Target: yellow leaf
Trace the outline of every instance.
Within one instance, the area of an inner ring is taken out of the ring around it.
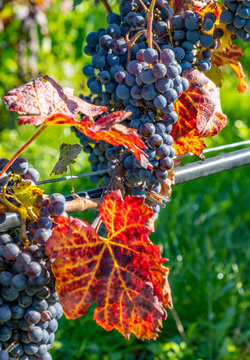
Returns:
[[[25,182],[25,183],[22,182],[18,184],[14,184],[13,189],[14,194],[17,201],[22,204],[25,209],[26,209],[27,213],[31,218],[35,220],[38,219],[39,215],[39,209],[37,205],[37,202],[38,198],[42,197],[44,192],[45,191],[41,189],[36,186],[31,186],[29,182]]]

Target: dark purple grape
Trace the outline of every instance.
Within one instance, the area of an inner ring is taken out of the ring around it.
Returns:
[[[24,293],[20,293],[22,294],[19,294],[18,302],[19,304],[22,308],[26,308],[30,306],[31,305],[33,300],[32,296],[29,296]]]
[[[61,202],[61,203],[65,204],[66,200],[64,196],[62,194],[58,193],[53,193],[50,197],[50,202],[57,201]]]
[[[19,251],[20,251],[18,246],[14,244],[11,243],[6,245],[3,248],[3,256],[8,260],[15,260],[17,258]]]
[[[21,319],[23,316],[25,311],[24,308],[23,308],[18,305],[15,305],[11,307],[11,310],[12,318],[16,320]]]
[[[11,318],[11,310],[8,304],[6,303],[1,306],[0,307],[0,323],[3,323],[9,321]]]
[[[167,178],[168,174],[168,172],[161,169],[157,169],[159,170],[156,170],[155,175],[158,183],[164,182]]]
[[[52,220],[51,222],[50,218],[46,217],[40,217],[38,221],[37,222],[37,226],[40,228],[46,229],[48,230],[52,228]],[[35,231],[34,236],[36,233]]]
[[[38,343],[42,340],[43,334],[43,330],[39,327],[37,326],[35,326],[31,328],[28,332],[28,337],[31,342]]]
[[[48,217],[50,214],[48,208],[44,206],[43,206],[39,209],[39,213],[41,217],[44,216]]]
[[[4,271],[0,273],[0,284],[3,286],[9,286],[11,283],[11,281],[13,277],[12,273],[11,273],[7,271]]]
[[[56,216],[60,216],[64,211],[64,205],[61,201],[55,200],[51,202],[48,208],[50,212],[51,216],[56,217]]]
[[[2,325],[0,328],[0,341],[5,342],[6,342],[11,338],[12,334],[11,328],[10,327],[6,325]]]
[[[158,53],[155,49],[149,48],[147,48],[143,53],[143,61],[149,64],[154,64],[158,59]]]
[[[36,324],[41,320],[41,314],[37,311],[36,311],[31,308],[29,308],[26,312],[24,316],[24,320],[29,324],[31,325]]]
[[[1,175],[0,180],[0,187],[3,186],[5,186],[8,182],[8,174],[5,172]]]
[[[168,157],[165,157],[161,159],[159,163],[159,168],[163,170],[169,170],[173,168],[174,163],[172,159]]]
[[[156,155],[161,158],[164,158],[170,155],[170,149],[168,145],[164,144],[162,144],[156,151]]]
[[[161,52],[160,56],[160,60],[161,58],[162,63],[168,66],[170,64],[175,60],[175,56],[174,52],[170,49],[165,49]]]
[[[39,179],[39,173],[36,169],[32,168],[28,168],[28,169],[24,175],[23,176],[24,179],[30,180],[34,182],[35,184]]]
[[[9,356],[7,352],[5,350],[1,350],[0,353],[0,360],[9,360]]]
[[[24,350],[27,355],[33,355],[37,353],[38,349],[38,345],[34,343],[30,343],[28,344],[24,344]]]
[[[155,128],[154,124],[150,123],[146,123],[142,125],[139,129],[140,134],[145,137],[148,137],[154,134],[155,132]]]
[[[148,146],[154,149],[156,149],[160,147],[162,145],[163,141],[161,136],[157,134],[153,134],[155,135],[150,136],[147,141]]]
[[[24,290],[26,288],[28,279],[27,278],[27,277],[22,274],[17,274],[12,278],[11,285],[15,290],[20,291]]]
[[[22,175],[26,173],[28,169],[28,163],[26,159],[20,157],[15,160],[11,166],[12,169],[15,174]]]
[[[41,273],[42,269],[40,264],[38,262],[32,261],[27,265],[26,264],[25,271],[28,277],[33,278],[38,277]]]
[[[17,357],[21,357],[19,356],[23,355],[24,349],[23,350],[23,345],[21,344],[15,344],[11,347],[10,354],[16,358]]]

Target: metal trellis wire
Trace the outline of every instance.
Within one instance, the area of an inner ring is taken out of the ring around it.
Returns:
[[[210,158],[204,161],[197,161],[193,163],[178,167],[174,170],[175,176],[175,185],[187,182],[196,179],[218,173],[231,169],[250,164],[250,147],[248,147],[243,149],[234,151]],[[20,225],[19,215],[15,213],[6,213],[3,219],[0,218],[0,232],[16,227]],[[47,183],[76,179],[94,174],[106,173],[111,170],[107,169],[108,170],[103,170],[93,173],[88,173],[72,176],[67,176],[55,179],[51,179],[37,182],[37,185],[47,184]],[[97,198],[101,196],[105,187],[99,187],[97,188],[77,193],[78,196],[88,198]],[[220,150],[240,145],[230,144],[231,145],[214,148],[212,149]],[[154,194],[166,201],[168,200],[167,198],[158,194]],[[72,195],[66,196],[66,200],[69,201],[73,199]],[[250,141],[246,142],[242,142],[241,145],[246,145],[250,144]]]

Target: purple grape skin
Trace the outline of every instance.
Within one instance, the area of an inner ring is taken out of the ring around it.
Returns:
[[[41,266],[38,262],[32,261],[25,267],[25,269],[26,275],[31,278],[35,278],[39,276],[40,275],[42,270]]]
[[[47,207],[43,206],[39,209],[39,213],[41,217],[45,216],[48,217],[49,215],[49,211]]]
[[[11,168],[15,174],[22,175],[23,175],[27,172],[28,168],[28,163],[26,159],[20,157],[15,160],[11,166]]]
[[[47,229],[47,230],[52,228],[52,222],[50,218],[43,216],[42,217],[41,216],[37,222],[37,226],[40,228],[42,228]]]
[[[161,58],[162,63],[168,66],[170,64],[175,60],[175,56],[174,52],[170,49],[165,49],[161,52],[160,56],[160,60]]]
[[[36,243],[41,245],[45,245],[48,240],[52,234],[52,231],[49,229],[41,228],[37,230],[36,231],[33,238]]]
[[[36,324],[41,320],[41,314],[37,311],[36,311],[31,308],[29,308],[26,312],[24,316],[24,320],[29,324],[31,325]]]
[[[159,168],[163,170],[169,170],[173,168],[174,163],[172,159],[168,157],[164,157],[166,158],[162,158],[159,163]]]
[[[167,71],[166,67],[165,65],[161,63],[156,63],[158,64],[155,64],[152,70],[153,74],[156,78],[162,78],[166,75]]]
[[[168,175],[168,172],[166,171],[161,170],[163,169],[157,169],[155,173],[156,179],[157,177],[157,182],[159,182],[160,183],[165,181]]]
[[[27,280],[28,280],[25,276],[21,274],[18,274],[14,276],[11,282],[11,286],[16,290],[21,291],[25,289],[27,285]]]
[[[155,132],[155,128],[153,124],[151,123],[146,123],[142,125],[139,129],[140,134],[145,137],[148,137],[154,134]]]
[[[143,59],[146,63],[150,64],[154,64],[158,59],[158,53],[155,49],[149,48],[147,49],[143,52]]]
[[[161,136],[157,134],[153,134],[155,135],[152,135],[148,138],[147,143],[148,144],[150,148],[156,149],[160,147],[162,145],[163,141]]]
[[[28,179],[34,182],[35,184],[39,179],[39,173],[36,169],[32,168],[28,168],[27,172],[23,175],[24,180],[25,179]]]
[[[5,186],[8,182],[8,174],[5,172],[1,175],[0,180],[0,187],[3,186]]]
[[[51,216],[59,216],[63,213],[64,209],[64,204],[60,201],[56,201],[56,200],[51,202],[48,208],[50,212]]]
[[[1,158],[0,161],[0,170],[1,170],[8,164],[9,160],[6,158]]]
[[[38,343],[42,340],[43,335],[43,331],[40,327],[36,326],[32,327],[28,332],[28,338],[29,338],[31,342]]]
[[[161,158],[164,158],[169,156],[170,155],[170,151],[169,146],[165,145],[167,144],[162,144],[156,151],[156,155]]]
[[[3,249],[3,256],[8,260],[12,260],[16,259],[16,258],[18,255],[20,250],[18,246],[14,244],[11,243],[6,245],[5,246]]]

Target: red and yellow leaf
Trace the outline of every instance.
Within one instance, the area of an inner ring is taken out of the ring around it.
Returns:
[[[62,114],[70,119],[76,118],[80,112],[88,116],[97,116],[107,110],[105,107],[93,105],[73,95],[73,89],[67,88],[63,88],[47,75],[43,76],[40,76],[30,82],[8,92],[3,98],[4,102],[8,105],[10,111],[15,111],[26,116],[19,117],[19,124],[31,123],[37,126],[39,126],[52,116],[55,118],[57,114]]]
[[[195,134],[196,130],[194,129],[186,135],[174,142],[174,146],[176,154],[177,155],[183,154],[187,152],[190,152],[199,157],[202,151],[206,146],[203,139]]]
[[[212,64],[218,66],[222,66],[226,64],[230,65],[233,70],[239,81],[238,91],[241,93],[245,92],[248,88],[248,86],[245,80],[243,79],[247,76],[244,73],[242,66],[239,60],[239,58],[243,56],[243,53],[241,47],[236,45],[232,45],[228,51],[224,51],[221,44],[220,45],[215,51],[214,49],[212,60]]]
[[[225,24],[221,23],[217,25],[219,26],[218,27],[223,30],[223,35],[220,40],[220,44],[221,44],[223,50],[226,51],[230,49],[232,45],[232,36],[231,38],[232,33],[228,31]]]
[[[185,137],[177,147],[176,145],[177,154],[182,154],[178,152],[187,150],[198,155],[204,147],[203,141],[196,139],[192,141],[192,137],[210,137],[219,133],[226,124],[227,117],[222,112],[220,103],[219,90],[211,80],[207,78],[204,74],[194,69],[190,70],[186,70],[183,74],[190,81],[190,86],[188,90],[182,94],[176,103],[176,110],[178,114],[178,119],[177,123],[173,125],[172,135],[175,141],[179,141],[184,137]]]
[[[85,314],[88,308],[93,302],[98,303],[93,316],[96,322],[108,331],[115,329],[128,338],[132,332],[139,338],[147,339],[156,338],[162,323],[162,319],[166,318],[165,306],[171,306],[171,295],[168,280],[168,269],[161,265],[167,260],[160,257],[160,249],[150,241],[148,236],[150,232],[145,224],[153,215],[152,210],[144,204],[141,198],[128,196],[123,200],[120,191],[115,191],[105,197],[100,209],[100,215],[108,231],[108,239],[100,238],[95,231],[88,223],[81,219],[59,217],[57,226],[53,231],[53,235],[49,240],[46,247],[49,257],[56,260],[52,265],[53,271],[56,278],[56,286],[66,317],[71,318],[76,318]]]
[[[144,168],[152,168],[145,154],[141,149],[147,148],[137,131],[132,129],[127,129],[123,124],[118,124],[132,114],[131,112],[123,111],[118,111],[104,116],[100,118],[94,123],[92,117],[99,115],[108,109],[104,107],[90,104],[79,98],[73,96],[73,90],[68,88],[63,88],[48,76],[41,76],[26,84],[8,92],[3,98],[11,111],[16,111],[20,114],[25,115],[19,117],[19,125],[30,123],[36,126],[43,124],[47,126],[57,125],[68,126],[75,126],[84,134],[97,141],[102,140],[114,145],[123,145],[127,147],[141,163]],[[88,116],[80,119],[80,112]]]
[[[219,2],[215,1],[211,1],[204,7],[199,9],[198,11],[200,15],[201,15],[203,19],[204,17],[208,12],[212,12],[216,17],[217,20],[216,20],[215,24],[218,24],[220,19],[220,14],[221,16],[222,11],[226,9],[224,5]]]

